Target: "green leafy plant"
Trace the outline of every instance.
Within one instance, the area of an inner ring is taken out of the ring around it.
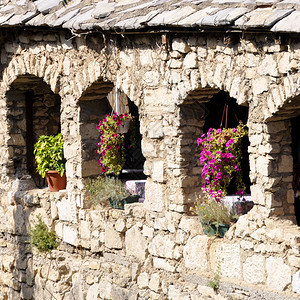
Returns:
[[[130,113],[120,114],[115,113],[111,115],[106,115],[104,119],[99,122],[96,127],[100,134],[100,140],[97,144],[97,152],[99,156],[98,164],[101,166],[102,174],[108,174],[112,173],[118,175],[121,171],[125,163],[124,134],[120,132],[123,122],[130,122],[130,133],[135,132],[131,129],[133,129],[133,118]],[[134,137],[135,136],[131,135],[131,144],[129,147],[134,144]]]
[[[113,202],[118,204],[124,199],[128,197],[132,196],[129,191],[125,188],[125,184],[119,179],[112,177],[108,177],[100,176],[95,179],[89,179],[86,184],[86,190],[88,198],[91,202],[93,206],[100,204],[106,205]]]
[[[215,272],[213,278],[210,280],[208,285],[213,288],[216,293],[219,290],[221,277],[221,266],[219,260],[217,266],[217,267]]]
[[[30,229],[29,233],[28,233],[30,237],[30,243],[31,245],[36,247],[40,252],[45,252],[50,251],[57,248],[58,244],[56,240],[56,236],[54,232],[49,230],[47,226],[42,220],[40,214],[37,218],[37,223],[34,227]]]
[[[61,133],[57,134],[59,135],[53,136],[48,136],[44,135],[40,136],[38,142],[34,145],[34,149],[35,159],[37,166],[37,172],[43,177],[45,177],[47,171],[56,170],[62,176],[65,171],[65,160],[63,150],[64,141]]]

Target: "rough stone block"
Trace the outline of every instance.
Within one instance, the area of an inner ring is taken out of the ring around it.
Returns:
[[[128,255],[132,255],[142,261],[146,258],[146,253],[147,244],[145,238],[142,234],[141,231],[137,225],[135,225],[126,232],[125,237],[126,254]]]
[[[289,266],[285,264],[282,258],[280,257],[272,257],[272,256],[266,259],[267,281],[267,285],[271,288],[278,291],[283,291],[291,282],[291,270]]]
[[[155,292],[159,292],[160,288],[160,277],[158,273],[154,273],[153,275],[152,273],[149,283],[149,288]]]
[[[197,269],[203,271],[207,270],[208,264],[207,254],[209,238],[205,235],[199,236],[201,235],[198,235],[193,238],[189,239],[184,247],[183,254],[184,261],[186,268],[193,269]]]
[[[293,169],[293,157],[290,155],[282,155],[280,158],[278,166],[278,172],[281,173],[292,173]]]
[[[169,236],[163,236],[159,234],[156,236],[155,236],[149,246],[149,251],[151,255],[161,257],[169,258],[173,258],[174,252],[175,243],[171,240]]]
[[[175,272],[175,268],[174,265],[170,264],[166,259],[154,257],[153,260],[153,265],[155,268],[164,270],[170,272],[174,273]]]
[[[105,279],[101,279],[99,283],[100,297],[103,299],[112,299],[112,284],[104,278]]]
[[[137,283],[140,289],[147,288],[149,284],[149,274],[145,272],[142,272],[138,277],[137,279]]]
[[[193,69],[198,67],[197,54],[193,52],[189,52],[191,53],[188,53],[184,59],[183,63],[184,67],[184,68],[189,69]]]
[[[76,205],[75,201],[72,201],[65,198],[61,199],[63,200],[57,202],[57,206],[59,218],[60,220],[65,221],[76,222],[77,220],[76,211]]]
[[[109,224],[105,227],[105,246],[111,249],[122,249],[123,244],[122,241],[121,235]]]
[[[153,164],[153,168],[152,177],[153,181],[155,181],[161,183],[164,181],[164,162],[162,161],[154,161]]]
[[[300,270],[296,272],[293,276],[292,284],[292,288],[293,292],[294,292],[300,295]]]
[[[154,234],[154,229],[145,225],[143,225],[143,236],[152,238]]]
[[[158,121],[154,122],[150,122],[148,126],[148,134],[149,138],[154,139],[163,137],[163,130],[162,123],[161,121]]]
[[[174,40],[173,38],[172,45],[172,49],[173,51],[177,51],[181,53],[186,53],[190,51],[190,47],[189,46],[186,42],[181,39],[177,38],[175,38]]]
[[[124,232],[126,228],[126,225],[124,220],[122,219],[118,219],[115,224],[115,229],[119,232]]]
[[[100,293],[99,286],[100,285],[96,283],[94,284],[88,288],[86,299],[87,300],[92,300],[97,299]]]
[[[90,222],[86,221],[82,221],[81,220],[79,229],[80,235],[80,237],[83,239],[90,239],[91,235],[90,224]]]
[[[78,234],[77,230],[68,225],[64,225],[63,228],[63,241],[72,245],[77,246],[78,244]]]
[[[247,282],[255,284],[263,283],[265,279],[265,259],[263,256],[259,255],[254,255],[252,256],[247,258],[243,266],[243,272],[244,280]]]
[[[223,242],[212,246],[214,246],[215,250],[212,247],[210,251],[213,256],[214,254],[213,260],[215,267],[220,261],[220,265],[221,271],[222,276],[230,278],[236,278],[240,279],[242,275],[241,272],[241,259],[240,246],[237,244],[228,244]]]
[[[147,180],[145,188],[145,199],[144,204],[147,209],[160,212],[164,209],[163,192],[163,186],[162,184],[154,183],[148,180]]]

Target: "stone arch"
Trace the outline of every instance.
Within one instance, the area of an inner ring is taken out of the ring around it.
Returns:
[[[195,195],[201,193],[201,168],[199,164],[199,148],[197,145],[197,138],[201,136],[206,131],[211,127],[215,128],[219,128],[222,116],[222,112],[227,96],[230,102],[229,111],[229,117],[232,113],[232,120],[228,124],[229,127],[233,127],[238,125],[238,120],[235,119],[235,112],[233,112],[233,105],[237,105],[235,109],[240,109],[238,117],[246,124],[248,117],[248,109],[238,106],[237,101],[229,96],[229,93],[212,88],[193,90],[179,107],[180,111],[180,128],[179,126],[181,144],[180,151],[180,159],[182,162],[182,166],[180,173],[184,176],[179,176],[176,185],[181,187],[182,202],[188,209],[195,199]],[[249,182],[247,189],[249,189],[250,182],[249,177],[249,160],[245,154],[246,158],[244,163],[245,175],[244,173],[245,179]],[[244,149],[247,153],[247,147],[248,143],[245,139]],[[214,106],[214,102],[219,103]],[[209,111],[213,108],[213,112]],[[214,116],[219,113],[221,115]],[[217,110],[218,107],[220,111]],[[225,125],[225,120],[223,126]]]
[[[112,91],[114,86],[111,82],[102,80],[100,78],[89,86],[83,93],[78,102],[80,112],[79,113],[79,138],[81,142],[80,153],[81,177],[83,178],[98,175],[102,172],[97,164],[97,157],[95,153],[97,143],[99,136],[96,126],[103,117],[112,111],[113,107],[113,103],[110,103],[107,98],[108,94]]]
[[[25,52],[20,55],[13,56],[8,65],[4,70],[1,84],[1,90],[5,92],[10,89],[11,84],[20,76],[30,74],[37,77],[42,78],[44,82],[48,84],[53,93],[59,93],[59,79],[60,69],[58,65],[54,64],[52,59],[50,55],[35,55],[29,52]]]
[[[33,152],[34,146],[40,135],[55,135],[60,132],[60,97],[52,92],[49,85],[43,81],[43,79],[33,75],[26,74],[17,77],[11,84],[6,94],[6,105],[7,133],[9,137],[6,143],[8,151],[8,160],[11,161],[8,170],[8,175],[18,179],[26,179],[30,180],[32,178],[36,186],[41,187],[45,185],[44,180],[35,172],[35,164]]]
[[[81,148],[81,159],[80,163],[81,167],[81,177],[84,178],[101,174],[101,170],[97,164],[98,155],[95,155],[96,145],[99,139],[99,133],[96,129],[96,126],[105,115],[111,113],[112,111],[116,111],[116,93],[118,93],[119,109],[119,113],[130,112],[132,105],[134,105],[137,111],[139,109],[132,103],[130,106],[130,100],[126,94],[116,88],[112,82],[104,80],[103,78],[98,78],[95,82],[88,87],[82,94],[78,101],[79,109],[79,132],[81,143],[80,150]],[[141,152],[140,147],[137,151]]]
[[[287,99],[282,98],[275,112],[263,122],[252,121],[250,125],[252,135],[250,139],[250,151],[251,175],[253,182],[253,201],[265,211],[265,214],[292,220],[295,224],[295,206],[297,209],[297,217],[299,220],[299,203],[295,203],[295,195],[298,189],[295,184],[297,178],[299,174],[299,167],[296,155],[300,152],[300,150],[295,143],[299,143],[299,139],[295,142],[295,130],[298,131],[300,111],[300,97],[298,93],[295,97]]]

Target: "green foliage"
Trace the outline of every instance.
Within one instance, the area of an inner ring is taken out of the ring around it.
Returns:
[[[37,218],[38,222],[35,226],[35,227],[30,229],[29,233],[30,239],[30,244],[35,247],[41,252],[52,251],[50,250],[56,249],[58,245],[56,240],[56,236],[54,232],[49,230],[47,226],[42,220],[40,214]]]
[[[120,180],[116,178],[112,177],[106,177],[100,176],[95,179],[89,179],[86,185],[86,189],[87,195],[93,206],[95,206],[99,204],[103,204],[107,205],[109,199],[114,200],[112,201],[118,202],[127,197],[131,195],[126,189],[124,183]]]
[[[221,224],[225,224],[229,225],[236,220],[237,216],[230,210],[228,208],[223,202],[218,202],[215,200],[205,195],[201,196],[197,196],[196,198],[194,212],[201,217],[199,218],[204,222],[210,223],[215,225],[218,226]]]
[[[219,289],[220,285],[221,273],[221,269],[220,262],[218,262],[216,270],[214,274],[214,277],[210,280],[208,285],[213,288],[216,293]]]
[[[37,172],[44,178],[46,173],[48,171],[54,170],[58,171],[61,176],[65,173],[65,160],[63,150],[64,141],[61,133],[57,134],[59,135],[53,136],[48,136],[44,135],[40,136],[38,142],[34,146],[34,150],[35,158],[37,165]]]

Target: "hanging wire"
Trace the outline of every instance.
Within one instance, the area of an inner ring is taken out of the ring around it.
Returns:
[[[231,104],[230,104],[229,99],[230,98],[228,94],[227,93],[224,106],[222,116],[220,127],[221,128],[222,128],[224,120],[224,116],[225,118],[225,129],[227,128],[228,122],[228,115],[229,105],[230,105],[236,119],[238,123],[239,121],[239,120],[236,114],[234,109]]]

